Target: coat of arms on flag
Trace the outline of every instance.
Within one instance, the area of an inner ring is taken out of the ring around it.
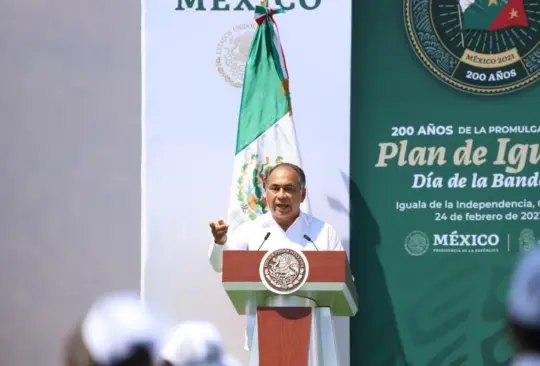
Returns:
[[[267,204],[264,192],[264,182],[266,178],[266,171],[273,166],[282,162],[284,157],[279,156],[275,158],[275,161],[271,162],[269,156],[261,156],[254,152],[244,163],[241,168],[237,183],[237,203],[250,220],[254,220],[257,216],[267,212]]]
[[[540,76],[540,2],[533,0],[404,0],[404,8],[408,37],[415,52],[423,64],[438,78],[454,88],[475,94],[492,95],[513,92],[533,84]]]

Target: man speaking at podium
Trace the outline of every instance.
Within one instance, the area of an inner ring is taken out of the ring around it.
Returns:
[[[327,251],[332,250],[343,251],[344,249],[336,232],[330,225],[300,210],[300,206],[306,197],[306,178],[302,169],[294,164],[286,163],[281,163],[268,170],[264,184],[269,212],[258,216],[255,220],[245,222],[228,238],[228,225],[221,220],[209,224],[214,240],[210,249],[209,258],[212,266],[217,273],[222,271],[223,250],[269,250],[288,245],[299,250],[320,250]]]
[[[280,163],[267,171],[264,184],[269,212],[258,216],[255,220],[245,222],[241,225],[228,237],[228,225],[222,220],[209,223],[214,240],[209,251],[209,260],[215,272],[222,272],[223,250],[249,250],[253,251],[262,250],[266,251],[286,246],[292,247],[304,251],[314,250],[331,251],[344,251],[343,246],[334,228],[328,224],[300,210],[300,206],[306,197],[306,178],[302,169],[294,164],[286,163]],[[246,348],[250,348],[255,320],[251,315],[248,319],[247,341]]]

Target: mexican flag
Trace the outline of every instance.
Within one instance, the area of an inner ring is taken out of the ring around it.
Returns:
[[[267,204],[263,186],[266,169],[280,162],[288,162],[301,166],[300,157],[292,113],[291,100],[289,90],[289,77],[277,26],[274,20],[274,15],[283,13],[283,9],[272,9],[258,5],[255,10],[255,20],[258,25],[246,63],[239,116],[234,164],[233,181],[231,187],[228,220],[231,231],[247,220],[252,220],[267,211]],[[308,212],[307,198],[302,209]]]
[[[528,21],[523,2],[523,0],[459,0],[460,7],[462,12],[462,29],[488,30],[493,31],[513,27],[528,27]]]

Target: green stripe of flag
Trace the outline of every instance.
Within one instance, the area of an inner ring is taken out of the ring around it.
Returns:
[[[278,69],[279,62],[273,49],[273,24],[267,19],[257,28],[246,64],[243,85],[235,155],[243,150],[289,112],[288,98],[282,92],[282,85]]]

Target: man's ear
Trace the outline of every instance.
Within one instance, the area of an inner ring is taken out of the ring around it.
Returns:
[[[306,198],[307,192],[306,188],[303,188],[301,194],[301,202],[304,202],[305,198]]]

